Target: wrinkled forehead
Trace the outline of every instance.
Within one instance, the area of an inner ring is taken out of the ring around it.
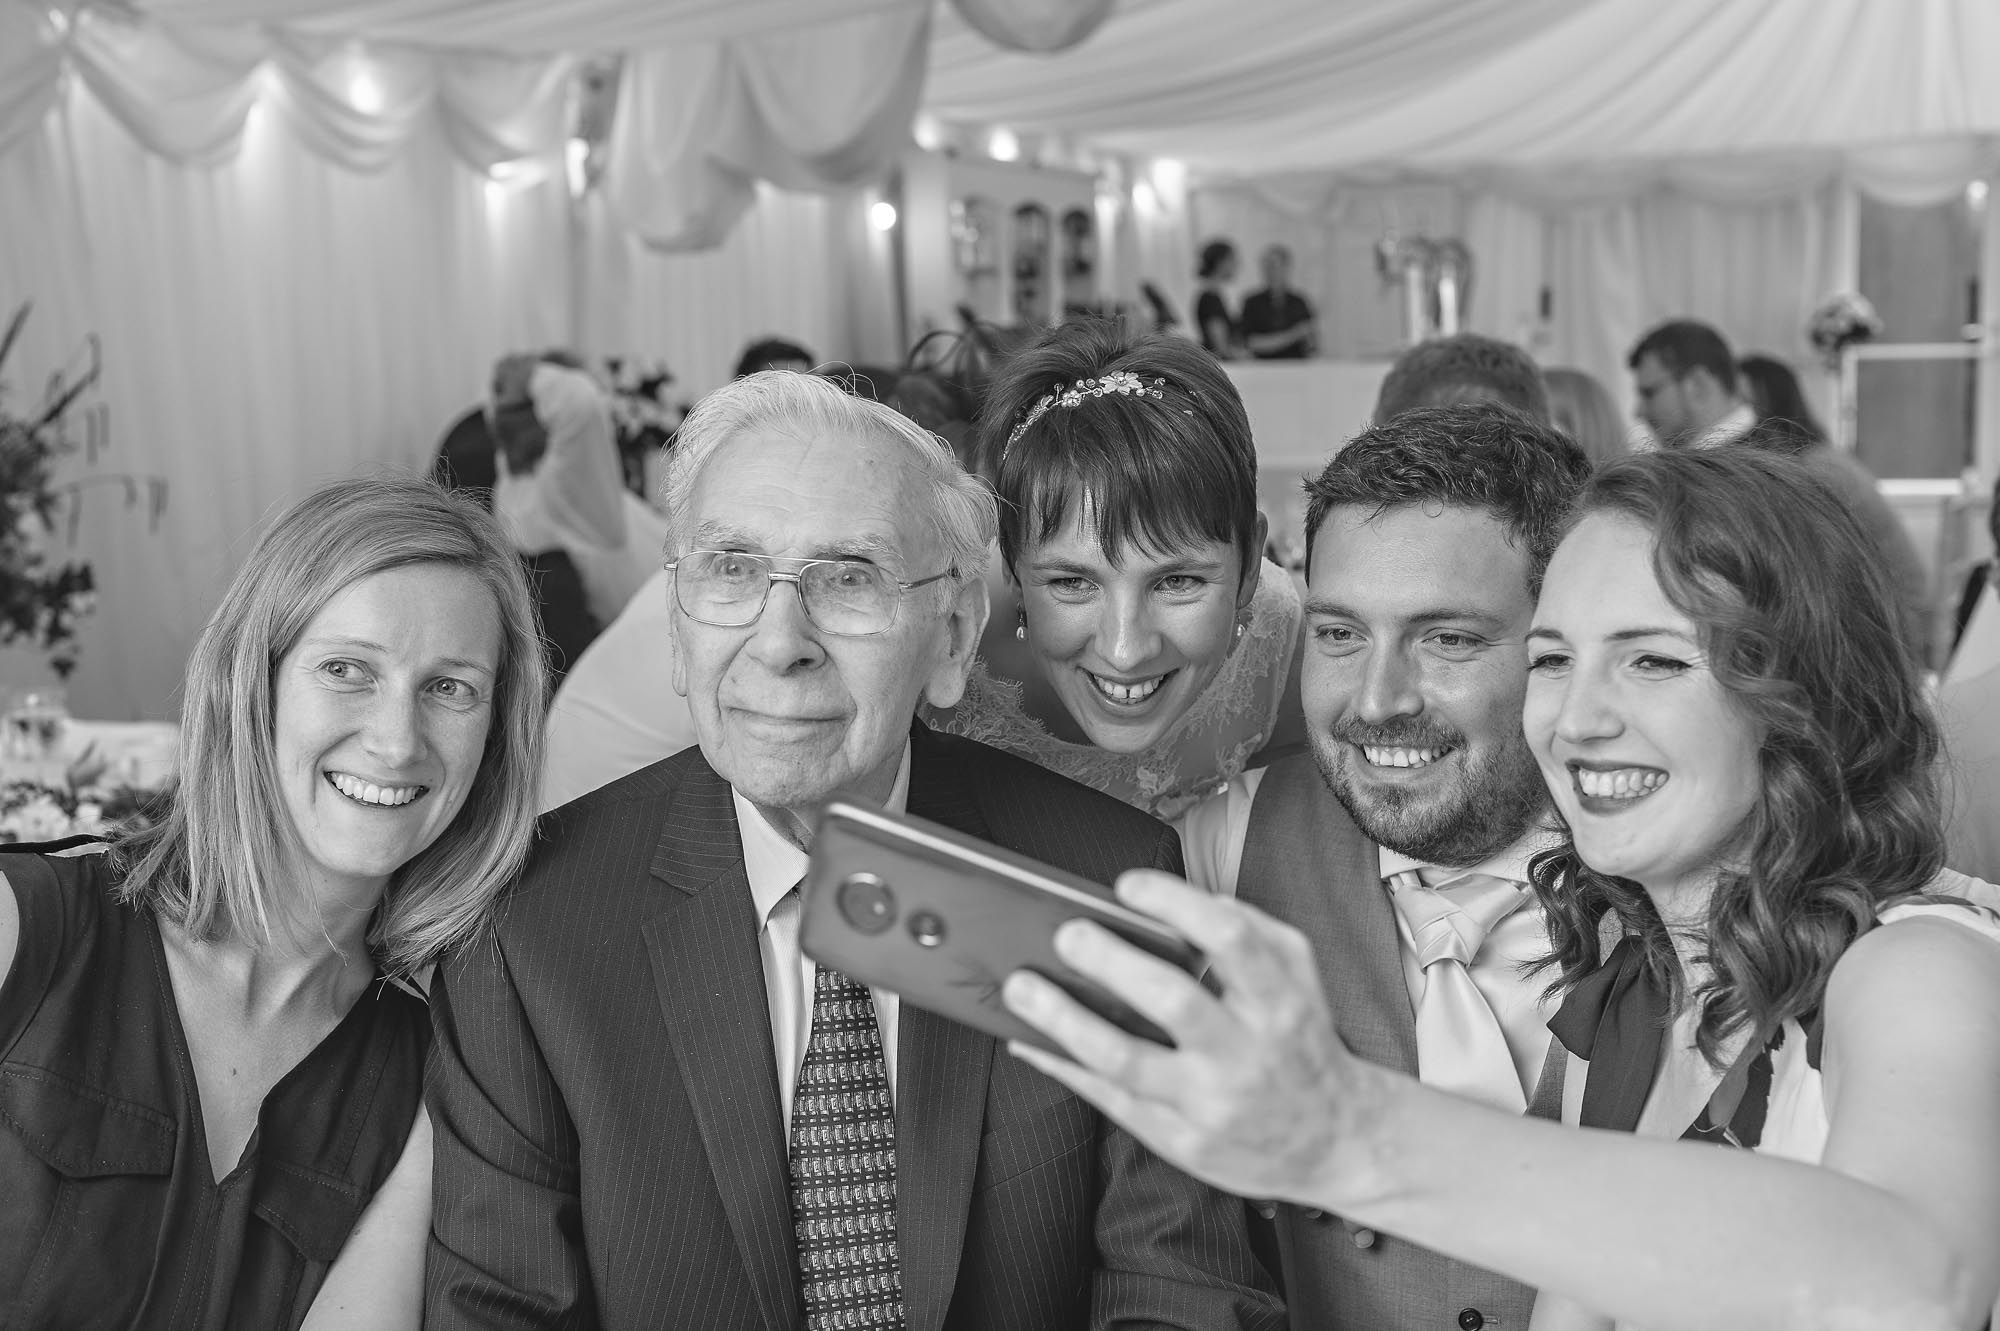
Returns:
[[[785,429],[748,429],[721,443],[703,465],[690,502],[689,533],[695,546],[722,546],[797,557],[858,557],[906,568],[936,556],[937,526],[933,500],[906,442],[844,429],[812,434]]]

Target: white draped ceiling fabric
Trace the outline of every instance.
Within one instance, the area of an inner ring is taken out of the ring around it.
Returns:
[[[1355,281],[1355,261],[1387,227],[1466,238],[1478,264],[1470,322],[1483,332],[1535,340],[1544,362],[1582,365],[1623,396],[1623,353],[1649,323],[1683,312],[1714,320],[1744,345],[1802,359],[1804,320],[1815,303],[1855,283],[1855,192],[1907,207],[1949,201],[2000,166],[2000,85],[1989,68],[2000,43],[2000,5],[1978,0],[1382,0],[1265,0],[1253,6],[1202,0],[1128,0],[1094,40],[1055,63],[994,49],[943,13],[934,42],[927,110],[945,121],[1079,140],[1099,150],[1183,162],[1192,180],[1195,234],[1229,234],[1248,250],[1282,240],[1300,256],[1299,279],[1329,308],[1394,302]],[[1154,276],[1186,296],[1187,270]]]
[[[106,716],[169,715],[184,653],[260,519],[319,479],[369,466],[418,464],[501,351],[561,341],[668,362],[691,394],[719,382],[743,340],[778,332],[850,360],[894,358],[892,253],[864,212],[922,110],[973,142],[975,127],[1007,126],[1054,158],[1104,162],[1114,183],[1100,200],[1124,294],[1144,277],[1185,293],[1192,242],[1210,232],[1292,242],[1321,300],[1365,312],[1381,293],[1342,278],[1386,227],[1466,237],[1478,260],[1473,325],[1537,342],[1545,361],[1582,364],[1622,391],[1621,351],[1648,321],[1682,311],[1715,319],[1745,343],[1796,356],[1805,309],[1854,277],[1856,194],[1907,204],[1947,200],[1996,167],[2000,86],[1985,67],[2000,44],[2000,5],[1981,0],[1177,0],[1088,0],[118,0],[0,0],[0,306],[33,297],[37,310],[9,377],[22,392],[94,333],[103,340],[112,447],[97,467],[166,477],[173,495],[158,531],[95,488],[80,530],[104,591],[74,687],[79,707]],[[611,129],[590,194],[574,201],[564,183],[575,70],[606,53],[623,56]],[[1086,33],[1060,55],[1031,53]]]

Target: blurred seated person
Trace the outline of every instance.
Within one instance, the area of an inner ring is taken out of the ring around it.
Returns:
[[[2000,662],[1983,670],[1947,680],[1940,690],[1939,710],[1944,739],[1944,773],[1942,779],[1948,801],[1946,863],[1961,872],[1991,881],[2000,881]]]
[[[963,468],[976,473],[974,422],[977,416],[977,397],[963,386],[937,372],[913,370],[902,373],[884,402],[949,444]]]
[[[546,758],[538,810],[547,811],[688,747],[697,740],[687,700],[666,685],[663,662],[671,660],[672,578],[664,569],[653,574],[609,625],[586,647],[564,675],[551,702],[547,719]]]
[[[1983,578],[1967,598],[1974,604],[1966,612],[1968,623],[1945,672],[1940,701],[1946,764],[1944,782],[1950,801],[1947,862],[1964,873],[2000,882],[2000,588]],[[1988,516],[1996,550],[2000,548],[2000,493]],[[1990,577],[1991,563],[1978,571]]]
[[[184,688],[180,780],[164,797],[163,818],[83,854],[16,845],[0,856],[0,1011],[0,1311],[10,1326],[173,1328],[416,1327],[431,1199],[431,1129],[421,1099],[432,1022],[413,984],[447,948],[475,935],[528,854],[540,751],[544,663],[521,565],[493,519],[470,500],[413,477],[337,482],[294,505],[258,540],[193,648]]]
[[[1006,363],[982,403],[979,451],[999,496],[1001,569],[988,579],[996,609],[960,702],[928,717],[936,727],[1001,748],[1170,820],[1255,764],[1265,750],[1304,741],[1295,668],[1301,613],[1297,587],[1283,570],[1262,558],[1268,524],[1257,509],[1257,457],[1237,389],[1214,358],[1183,338],[1153,333],[1133,337],[1107,321],[1075,320],[1046,331]]]
[[[1797,376],[1787,364],[1767,355],[1750,355],[1737,363],[1742,395],[1757,421],[1754,429],[1738,439],[1741,444],[1796,457],[1840,496],[1861,524],[1884,561],[1895,592],[1903,639],[1923,665],[1930,654],[1930,577],[1905,525],[1881,493],[1877,479],[1852,452],[1835,448],[1806,401]]]
[[[1222,360],[1238,359],[1242,354],[1241,331],[1238,319],[1229,309],[1227,287],[1235,280],[1238,266],[1237,253],[1233,243],[1218,238],[1202,246],[1197,274],[1198,284],[1195,313],[1201,345],[1211,354]]]
[[[559,677],[658,565],[665,538],[664,521],[624,487],[606,392],[587,373],[543,358],[508,357],[496,372],[492,417],[500,454],[493,511],[537,575],[537,593],[544,631],[560,653],[554,667]]]
[[[799,344],[783,339],[774,337],[757,340],[744,347],[731,378],[741,378],[764,370],[775,369],[811,372],[817,362],[812,353]]]
[[[1555,367],[1541,372],[1548,392],[1550,421],[1582,448],[1595,467],[1602,467],[1631,453],[1629,430],[1613,396],[1595,377],[1577,368]]]
[[[1306,359],[1318,354],[1316,314],[1303,295],[1289,285],[1292,271],[1292,254],[1286,246],[1274,244],[1265,249],[1260,261],[1265,286],[1245,297],[1240,318],[1242,340],[1252,357],[1259,359]]]
[[[1379,424],[1412,409],[1493,402],[1512,407],[1541,424],[1552,424],[1549,397],[1542,372],[1525,350],[1509,342],[1469,332],[1426,340],[1408,348],[1397,357],[1379,389],[1372,422]]]
[[[448,489],[464,490],[490,511],[493,502],[491,493],[497,481],[497,443],[494,431],[493,413],[500,377],[521,356],[502,357],[493,368],[494,388],[489,389],[488,399],[468,409],[449,427],[433,459],[430,478]],[[581,369],[583,363],[567,350],[550,349],[529,357]]]

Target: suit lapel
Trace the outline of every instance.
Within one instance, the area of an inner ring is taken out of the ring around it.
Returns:
[[[1239,897],[1290,922],[1309,938],[1340,1035],[1354,1054],[1414,1076],[1417,1070],[1414,1010],[1401,969],[1401,945],[1391,904],[1381,882],[1378,849],[1356,826],[1325,785],[1310,758],[1292,758],[1271,766],[1258,789],[1246,835],[1239,885]]]
[[[984,1111],[995,1043],[989,1036],[907,1003],[899,1015],[896,1129],[899,1249],[904,1279],[905,1312],[908,1331],[933,1331],[942,1325],[955,1286],[984,1124]],[[961,771],[953,763],[935,760],[930,733],[919,726],[913,730],[908,812],[984,839],[989,831]]]
[[[725,1212],[767,1326],[786,1331],[802,1324],[786,1150],[758,934],[729,786],[704,763],[692,766],[666,809],[651,872],[683,895],[644,928],[662,1013]]]

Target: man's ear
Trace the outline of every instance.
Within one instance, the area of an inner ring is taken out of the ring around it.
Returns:
[[[962,698],[978,645],[990,614],[990,596],[985,580],[978,577],[962,577],[944,614],[945,643],[943,651],[934,666],[924,690],[925,700],[938,710],[949,710]]]
[[[1268,543],[1268,518],[1260,511],[1257,515],[1250,552],[1246,559],[1240,576],[1236,604],[1240,611],[1249,607],[1259,585],[1263,555]]]
[[[688,684],[685,657],[680,639],[682,629],[680,612],[671,599],[675,596],[670,573],[666,594],[669,598],[668,617],[668,644],[670,659],[670,682],[674,693],[684,698],[688,695]]]

